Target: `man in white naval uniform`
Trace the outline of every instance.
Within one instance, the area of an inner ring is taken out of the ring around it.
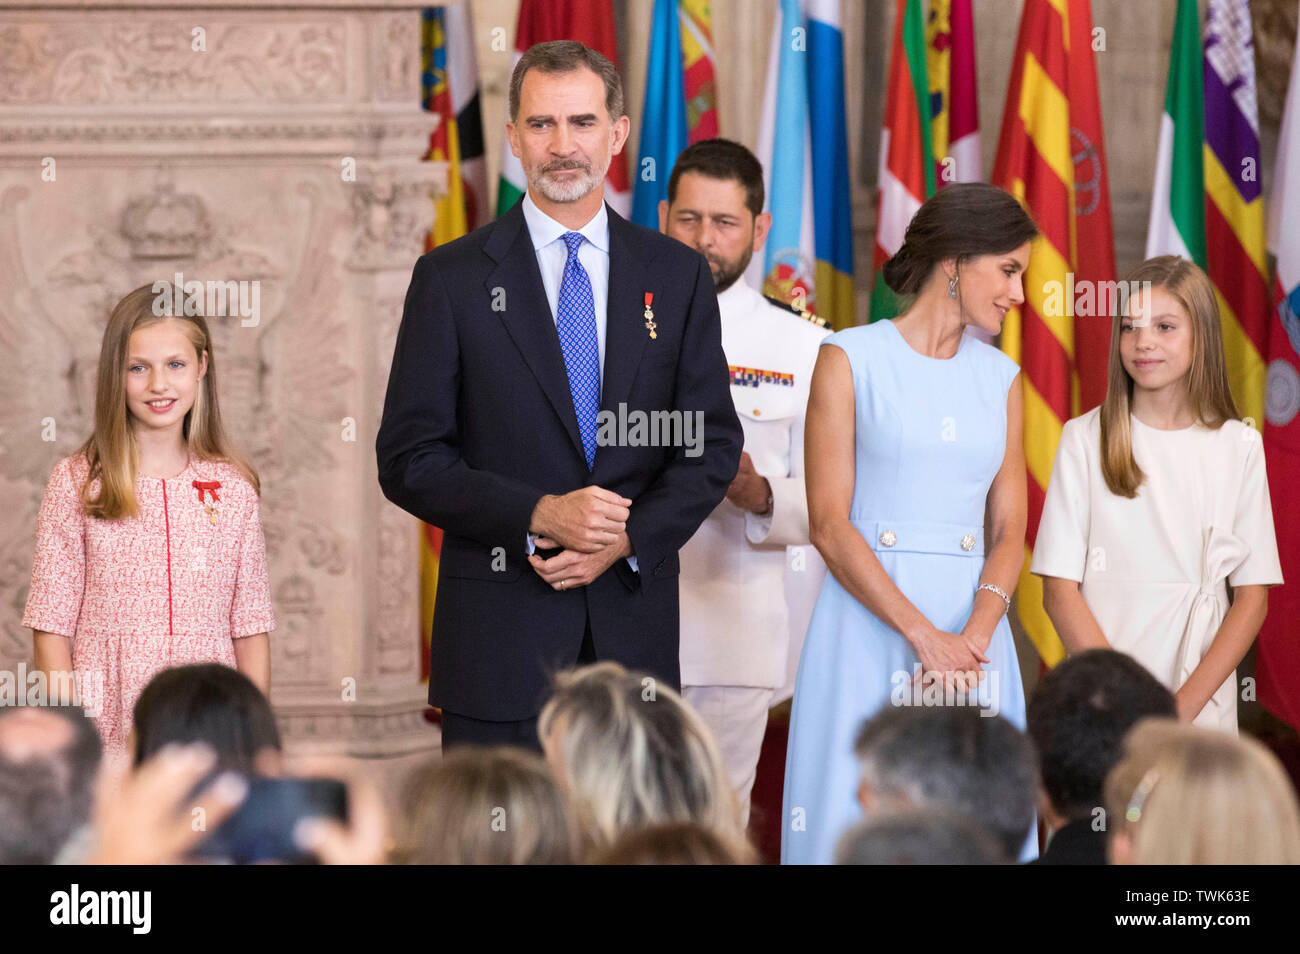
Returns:
[[[726,496],[680,551],[680,655],[683,695],[712,728],[747,819],[751,794],[770,707],[786,681],[791,629],[801,636],[808,619],[791,620],[786,591],[808,581],[811,559],[803,459],[804,421],[811,377],[821,340],[829,333],[819,320],[764,297],[741,278],[752,256],[763,248],[772,217],[763,211],[764,193],[761,164],[743,145],[717,138],[695,144],[680,153],[669,182],[668,201],[659,204],[660,230],[700,251],[709,262],[718,294],[723,346],[730,368],[732,397],[744,431],[744,448],[738,472]],[[796,601],[808,613],[811,600]]]

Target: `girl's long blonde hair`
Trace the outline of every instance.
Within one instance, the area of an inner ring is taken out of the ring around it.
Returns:
[[[77,452],[85,456],[89,469],[80,494],[84,513],[107,520],[136,516],[138,511],[135,483],[139,465],[139,452],[126,401],[126,375],[130,337],[134,331],[171,319],[180,321],[200,361],[207,354],[207,369],[192,406],[183,419],[182,430],[191,458],[230,463],[260,492],[260,483],[254,468],[234,450],[225,433],[219,409],[215,362],[208,328],[202,315],[172,314],[176,291],[169,283],[164,291],[155,292],[155,283],[132,290],[113,309],[103,337],[98,368],[93,432]],[[161,315],[155,313],[154,305],[164,294],[168,305]],[[90,484],[97,478],[101,484],[97,497],[90,498]]]
[[[1219,311],[1212,282],[1197,265],[1177,256],[1167,255],[1148,259],[1132,270],[1121,284],[1129,289],[1148,284],[1151,289],[1161,288],[1186,310],[1191,320],[1192,335],[1191,364],[1186,376],[1189,402],[1200,424],[1214,428],[1240,417],[1234,402],[1227,373]],[[1103,477],[1111,493],[1133,499],[1145,477],[1133,455],[1130,417],[1134,382],[1124,366],[1120,351],[1121,327],[1135,296],[1129,296],[1129,309],[1118,309],[1112,320],[1106,396],[1100,410],[1100,452]]]
[[[1126,738],[1124,758],[1110,771],[1104,787],[1109,833],[1128,837],[1133,864],[1300,864],[1300,807],[1290,781],[1278,760],[1257,741],[1162,719],[1142,720]]]

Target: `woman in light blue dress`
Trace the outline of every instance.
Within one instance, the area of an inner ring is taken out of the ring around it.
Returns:
[[[864,721],[886,704],[983,704],[1024,730],[1025,701],[1012,634],[1005,615],[1025,556],[1026,478],[1021,432],[1023,402],[1016,363],[969,332],[999,333],[1006,311],[1023,303],[1022,277],[1036,229],[1014,198],[988,184],[948,185],[922,206],[909,225],[902,248],[885,266],[884,279],[908,307],[899,318],[845,330],[824,339],[816,365],[807,415],[805,452],[811,538],[829,567],[802,649],[793,703],[785,781],[782,863],[831,863],[840,834],[861,818],[854,740]]]

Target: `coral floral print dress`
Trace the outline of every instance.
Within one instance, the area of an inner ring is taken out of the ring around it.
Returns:
[[[274,624],[257,492],[230,464],[193,458],[181,473],[171,478],[137,477],[138,516],[110,521],[84,515],[78,497],[88,469],[83,455],[62,459],[50,476],[39,513],[31,585],[22,625],[71,638],[73,664],[83,705],[96,722],[107,757],[120,764],[127,759],[133,706],[144,687],[158,671],[175,666],[209,661],[235,667],[233,639],[271,631]],[[96,479],[89,490],[92,499],[100,490]]]

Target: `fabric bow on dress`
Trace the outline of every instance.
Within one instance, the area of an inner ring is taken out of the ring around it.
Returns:
[[[1174,687],[1184,685],[1208,650],[1226,614],[1228,605],[1223,581],[1249,556],[1249,547],[1242,539],[1221,528],[1210,527],[1204,530],[1200,582],[1174,659]],[[1223,719],[1214,712],[1215,708],[1230,705],[1235,713],[1232,697],[1235,693],[1235,676],[1229,678],[1215,693],[1193,723],[1218,728]]]

